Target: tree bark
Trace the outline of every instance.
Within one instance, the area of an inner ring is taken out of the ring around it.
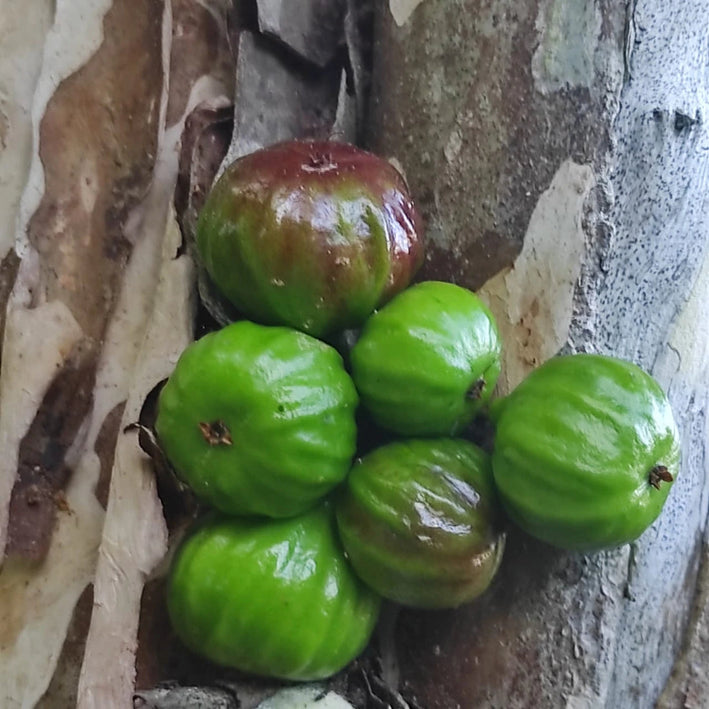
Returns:
[[[233,68],[226,32],[226,3],[141,0],[85,0],[30,3],[0,0],[0,42],[3,52],[0,114],[5,120],[2,160],[2,252],[4,326],[0,385],[0,557],[5,556],[0,577],[0,688],[2,706],[129,706],[135,680],[135,654],[143,584],[166,553],[167,533],[152,469],[138,448],[136,434],[123,431],[137,416],[146,394],[167,374],[192,336],[194,292],[191,259],[181,250],[182,239],[171,206],[177,172],[177,150],[186,115],[201,101],[231,96]]]
[[[709,108],[707,76],[709,14],[705,2],[689,2],[673,8],[650,0],[625,3],[555,2],[397,2],[379,3],[370,142],[378,150],[399,158],[424,211],[433,244],[424,274],[480,289],[498,318],[506,347],[502,394],[534,367],[559,351],[597,351],[630,359],[654,374],[668,392],[682,433],[682,473],[659,520],[638,542],[610,552],[588,556],[557,552],[513,530],[496,586],[481,601],[453,614],[403,613],[398,625],[400,672],[406,695],[431,708],[460,706],[651,707],[662,694],[666,706],[704,706],[709,699],[702,671],[706,628],[703,616],[707,479],[707,408],[709,265],[708,133],[704,122]]]
[[[707,559],[709,351],[709,46],[709,9],[705,0],[670,5],[656,0],[377,0],[371,100],[363,127],[367,51],[359,52],[367,2],[313,0],[293,25],[291,2],[216,0],[0,0],[0,396],[0,655],[0,703],[3,707],[128,706],[136,686],[149,706],[254,706],[274,691],[203,665],[177,645],[165,617],[163,578],[178,531],[130,425],[140,416],[142,404],[193,335],[196,284],[188,232],[231,138],[230,156],[291,135],[365,135],[368,146],[399,163],[426,218],[429,249],[421,277],[450,280],[479,291],[495,312],[506,347],[499,394],[508,391],[539,363],[561,351],[597,351],[628,358],[651,372],[668,392],[682,433],[682,471],[659,521],[635,544],[595,555],[564,554],[511,529],[500,575],[481,600],[457,611],[387,613],[373,655],[382,678],[369,676],[358,666],[331,683],[330,706],[442,709],[483,707],[646,708],[705,707],[709,701],[707,674],[709,573]],[[317,703],[323,687],[305,687],[297,700],[289,689],[280,701]],[[194,687],[153,687],[168,678]],[[316,42],[319,16],[329,30]]]

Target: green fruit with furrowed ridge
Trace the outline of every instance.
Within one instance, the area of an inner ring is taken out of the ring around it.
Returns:
[[[357,393],[339,355],[332,347],[303,333],[288,328],[263,326],[242,320],[204,337],[186,348],[159,396],[156,430],[161,447],[177,473],[202,500],[229,514],[261,514],[276,517],[295,515],[308,508],[345,478],[355,451]]]
[[[214,517],[198,528],[180,547],[172,566],[168,587],[168,610],[175,631],[188,647],[217,663],[261,675],[293,680],[314,680],[333,675],[364,650],[378,617],[380,598],[358,579],[346,561],[335,531],[331,510],[321,505],[301,516],[283,520]]]
[[[471,291],[450,283],[429,281],[410,287],[369,318],[351,354],[352,375],[363,404],[379,426],[404,435],[417,436],[455,435],[465,427],[490,398],[500,372],[501,343],[494,318],[482,301]]]
[[[628,361],[599,355],[581,354],[553,358],[531,373],[512,393],[494,404],[492,414],[497,426],[492,463],[499,495],[510,517],[525,531],[549,543],[567,549],[591,550],[618,546],[636,539],[659,515],[680,465],[679,435],[668,400],[655,379]]]
[[[200,258],[219,291],[248,317],[267,324],[288,325],[319,337],[360,325],[375,308],[406,287],[423,260],[422,226],[402,175],[387,161],[343,142],[292,141],[274,145],[238,159],[226,170],[213,187],[199,216],[196,238]]]
[[[425,608],[452,608],[474,599],[488,587],[499,565],[504,547],[504,538],[488,455],[468,441],[452,439],[415,439],[392,443],[371,452],[354,466],[337,501],[337,517],[340,536],[351,563],[361,578],[384,597],[406,605]]]

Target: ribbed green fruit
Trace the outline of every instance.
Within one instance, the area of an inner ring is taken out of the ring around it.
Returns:
[[[406,287],[424,259],[421,222],[403,177],[388,161],[343,142],[287,141],[243,156],[230,165],[213,187],[198,220],[196,240],[201,261],[221,293],[249,318],[269,324],[288,325],[320,337],[361,324],[373,309]]]
[[[501,343],[493,316],[479,298],[471,291],[449,283],[429,281],[417,284],[402,293],[368,319],[359,340],[351,352],[352,374],[363,404],[380,426],[404,435],[418,436],[455,435],[465,427],[489,399],[500,372]]]
[[[271,520],[216,517],[197,529],[181,546],[172,566],[168,588],[168,610],[174,629],[188,647],[217,663],[261,675],[293,680],[311,680],[325,678],[340,670],[364,649],[378,618],[380,599],[358,579],[346,561],[336,535],[331,510],[321,505],[303,515],[285,520]]]
[[[553,358],[531,373],[511,394],[493,405],[496,433],[492,463],[499,494],[510,517],[526,532],[561,548],[587,550],[617,546],[635,539],[658,517],[678,470],[680,453],[677,429],[667,397],[654,379],[630,362],[599,355],[580,354]]]
[[[474,599],[488,587],[499,565],[504,547],[504,535],[499,527],[500,517],[492,479],[489,456],[468,441],[449,439],[427,439],[395,442],[373,451],[354,466],[337,501],[337,519],[342,541],[349,558],[360,577],[383,596],[406,605],[425,608],[451,608]]]
[[[261,326],[244,320],[201,338],[186,349],[159,396],[156,429],[161,446],[180,477],[192,488],[197,496],[218,509],[231,514],[263,514],[279,518],[304,511],[345,478],[355,451],[356,439],[355,411],[358,400],[354,385],[344,369],[340,355],[333,348],[305,334],[286,328]]]

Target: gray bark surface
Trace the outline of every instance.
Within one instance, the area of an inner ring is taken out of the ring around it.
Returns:
[[[670,5],[650,0],[624,3],[598,2],[392,2],[379,4],[370,143],[401,161],[426,217],[433,247],[423,275],[450,279],[481,290],[499,318],[507,350],[502,390],[511,388],[535,365],[560,350],[596,351],[631,359],[652,373],[668,392],[682,435],[683,469],[660,519],[637,543],[604,553],[583,556],[556,551],[512,530],[500,575],[485,598],[465,609],[443,614],[404,613],[397,624],[398,657],[404,695],[430,709],[460,707],[652,707],[662,694],[665,707],[697,707],[709,704],[704,675],[706,641],[704,550],[707,509],[707,424],[709,199],[707,195],[709,89],[709,7],[701,1]]]

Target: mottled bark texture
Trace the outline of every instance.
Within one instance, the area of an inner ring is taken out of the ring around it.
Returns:
[[[423,276],[450,279],[479,290],[498,316],[506,347],[502,392],[514,386],[532,367],[561,350],[599,351],[629,358],[653,373],[669,394],[682,433],[683,469],[661,518],[636,544],[589,556],[558,552],[512,530],[499,578],[480,601],[458,611],[439,614],[404,612],[396,632],[402,693],[429,709],[481,707],[652,707],[662,694],[666,707],[706,707],[706,639],[704,551],[709,473],[706,462],[709,344],[707,321],[709,255],[708,136],[709,90],[706,2],[694,1],[671,6],[649,0],[622,3],[548,0],[523,4],[506,0],[379,2],[369,144],[401,162],[427,219],[430,252]]]
[[[0,578],[0,706],[129,706],[133,689],[140,600],[145,579],[166,553],[166,531],[151,467],[124,425],[136,419],[146,394],[167,375],[192,335],[194,288],[191,260],[181,251],[181,237],[171,208],[177,171],[178,145],[186,115],[201,101],[229,100],[233,84],[233,58],[227,32],[228,1],[82,0],[28,3],[4,0],[0,4],[0,169],[0,292],[2,347],[0,382],[0,550],[6,552]]]
[[[463,609],[441,613],[389,612],[368,653],[329,683],[328,706],[411,709],[550,707],[567,709],[702,708],[709,704],[706,532],[709,351],[709,139],[705,122],[709,111],[709,15],[705,0],[669,3],[652,0],[337,0],[253,0],[0,0],[0,556],[7,551],[0,574],[0,706],[5,707],[129,707],[133,693],[148,706],[257,706],[279,688],[200,661],[177,643],[164,607],[164,577],[183,509],[163,495],[133,426],[149,393],[169,372],[197,326],[214,327],[204,311],[195,321],[195,277],[189,242],[197,211],[228,148],[232,156],[287,137],[308,135],[367,136],[368,146],[399,162],[425,215],[430,247],[421,278],[442,278],[477,289],[495,311],[506,346],[500,394],[512,388],[533,367],[561,350],[593,350],[629,357],[653,373],[668,391],[683,434],[683,469],[660,520],[636,544],[593,556],[561,553],[512,530],[500,575],[483,598]],[[304,686],[297,700],[291,689],[279,693],[281,705],[326,706],[322,686]],[[376,45],[371,68],[368,38],[372,4],[376,9]]]

